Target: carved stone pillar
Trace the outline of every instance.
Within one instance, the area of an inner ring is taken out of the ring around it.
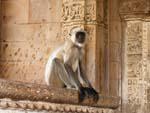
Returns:
[[[128,87],[128,104],[133,105],[133,103],[136,107],[134,109],[139,106],[139,112],[145,110],[146,110],[147,96],[147,80],[146,80],[148,75],[147,71],[148,61],[148,36],[147,38],[148,28],[147,23],[146,23],[142,21],[138,21],[134,20],[136,21],[131,21],[127,22],[126,35],[126,57],[127,61],[125,65],[127,66]]]
[[[149,83],[150,79],[148,71],[148,48],[149,28],[149,21],[150,21],[149,17],[150,1],[148,0],[134,0],[132,1],[128,0],[124,0],[121,2],[120,13],[123,18],[121,19],[125,20],[126,26],[124,31],[125,51],[125,59],[124,63],[125,67],[125,71],[123,79],[123,90],[121,91],[125,91],[126,95],[123,96],[123,103],[124,113],[129,112],[144,113],[148,113],[149,99]]]
[[[86,47],[86,54],[85,58],[86,62],[86,69],[87,75],[89,78],[89,79],[95,88],[99,91],[100,89],[100,68],[103,61],[101,58],[102,55],[101,55],[103,51],[102,52],[103,46],[103,42],[101,42],[101,39],[103,39],[103,35],[102,35],[104,31],[103,25],[99,22],[101,21],[100,14],[100,10],[98,11],[100,3],[101,0],[63,0],[62,19],[62,31],[63,37],[68,37],[67,35],[69,34],[70,30],[74,27],[79,26],[87,30],[88,34],[88,43]],[[101,12],[103,12],[102,10]]]

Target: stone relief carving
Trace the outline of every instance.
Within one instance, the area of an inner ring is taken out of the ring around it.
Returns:
[[[133,24],[128,23],[127,28],[128,29],[127,32],[128,37],[131,38],[137,39],[138,38],[142,38],[142,22],[136,21],[134,22],[133,23]]]
[[[141,54],[142,50],[142,41],[136,40],[132,40],[131,42],[131,39],[128,43],[128,48],[127,48],[128,50],[128,54]]]
[[[73,0],[72,4],[69,0],[69,2],[65,1],[64,1],[62,13],[62,21],[65,22],[81,21],[85,21],[89,22],[96,21],[96,1],[87,1],[85,5],[85,0],[80,1],[76,0],[78,1]]]
[[[89,41],[93,41],[93,39],[95,28],[91,26],[86,26],[85,29],[86,30],[88,35],[88,39]]]
[[[141,78],[142,74],[142,61],[140,60],[141,61],[136,60],[138,61],[132,61],[134,62],[130,61],[128,64],[128,67],[130,67],[128,70],[128,76],[131,77],[137,77]],[[135,58],[137,58],[135,54],[134,57]]]
[[[74,113],[72,112],[77,113],[114,113],[114,110],[110,109],[98,108],[95,107],[95,108],[87,106],[72,105],[68,104],[60,104],[45,102],[37,101],[39,102],[29,101],[12,101],[8,99],[1,99],[0,101],[0,105],[1,109],[11,109],[11,113],[14,111],[12,110],[18,109],[22,111],[23,110],[27,111],[25,112],[36,111],[33,113]]]
[[[140,12],[138,13],[143,12],[145,12],[143,13],[148,12],[149,8],[149,0],[123,0],[121,3],[120,8],[120,12],[123,13],[129,13]]]
[[[131,104],[135,103],[136,104],[140,104],[140,98],[139,100],[140,95],[139,88],[139,80],[136,78],[129,78],[128,81],[128,103]]]
[[[134,68],[137,64],[139,59],[140,61],[141,59],[141,57],[135,55],[136,53],[140,51],[141,54],[141,50],[142,46],[140,42],[136,40],[139,39],[139,33],[142,33],[138,31],[140,31],[140,23],[136,23],[132,24],[133,23],[128,23],[127,28],[127,51],[128,59],[128,63],[127,68],[128,66],[128,72],[127,70],[128,74],[128,102],[129,104],[133,104],[133,102],[135,103],[139,103],[138,92],[138,87],[137,89],[138,85],[139,79],[136,74],[136,70]]]
[[[142,50],[142,24],[139,22],[137,22],[133,24],[128,24],[127,30],[128,28],[127,32],[128,40],[127,38],[128,42],[127,47],[128,54],[141,54]]]
[[[63,4],[62,16],[62,20],[66,22],[69,21],[75,21],[84,20],[84,5],[79,3],[74,3],[70,4]]]
[[[88,4],[86,7],[86,19],[85,17],[86,21],[89,21],[96,20],[96,4],[92,3],[93,4]]]
[[[148,27],[146,23],[147,22],[141,21],[131,21],[127,22],[127,33],[126,31],[127,39],[127,66],[128,84],[128,103],[131,105],[136,105],[140,106],[137,108],[140,110],[144,104],[145,105],[147,102],[147,82],[145,79],[147,75],[148,70],[147,72],[148,48],[147,31]]]

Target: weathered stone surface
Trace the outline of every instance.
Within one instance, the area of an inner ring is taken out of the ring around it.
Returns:
[[[10,81],[2,80],[1,78],[0,83],[0,98],[9,98],[13,100],[18,100],[18,101],[22,100],[39,101],[55,103],[70,104],[79,104],[84,105],[91,106],[95,107],[114,108],[114,109],[118,107],[119,103],[119,98],[117,97],[111,97],[107,96],[99,95],[99,98],[97,102],[94,102],[92,98],[86,98],[81,102],[80,103],[79,96],[79,92],[76,90],[71,90],[63,88],[54,88],[43,85],[37,84],[26,83]],[[31,109],[33,109],[34,105],[32,105],[28,107]]]
[[[51,52],[58,46],[63,42],[69,33],[72,27],[79,26],[84,27],[87,31],[89,35],[88,44],[86,48],[87,53],[85,57],[87,64],[86,63],[87,69],[87,75],[94,86],[99,91],[101,86],[99,81],[101,77],[105,75],[105,65],[104,60],[105,54],[104,50],[105,48],[104,35],[106,31],[101,22],[103,19],[100,20],[101,16],[104,16],[104,12],[102,10],[99,14],[96,10],[96,8],[100,8],[96,5],[97,1],[88,0],[86,4],[84,0],[80,1],[75,1],[71,3],[67,1],[64,1],[65,4],[64,9],[62,14],[62,18],[70,18],[62,21],[65,23],[62,28],[60,22],[61,16],[61,8],[62,2],[54,0],[44,0],[46,1],[38,0],[27,0],[25,5],[25,1],[17,3],[17,0],[12,1],[8,0],[3,2],[3,7],[7,8],[10,3],[12,7],[11,6],[9,10],[5,10],[2,16],[9,13],[11,11],[11,8],[16,8],[16,3],[17,4],[24,4],[26,8],[20,9],[20,12],[28,12],[29,13],[26,21],[20,21],[23,17],[19,16],[20,20],[15,20],[15,19],[16,9],[12,9],[13,13],[9,14],[12,15],[12,20],[3,23],[1,28],[2,33],[0,38],[1,52],[0,51],[1,56],[0,58],[2,67],[1,76],[14,80],[35,82],[36,83],[43,83],[44,66]],[[77,7],[81,5],[86,5],[85,12],[81,10],[79,11],[80,7]],[[80,21],[84,21],[88,24],[80,23]],[[103,2],[98,0],[102,6]],[[23,76],[19,76],[22,72]],[[9,74],[11,72],[13,76]],[[92,78],[91,75],[95,75]],[[93,55],[91,58],[91,53]],[[39,70],[39,73],[36,71]],[[100,50],[97,48],[101,48]],[[34,78],[38,78],[35,80]],[[98,23],[98,25],[95,24]],[[27,75],[30,74],[30,76]],[[69,11],[68,9],[69,6]]]
[[[150,5],[150,1],[148,0],[122,0],[120,6],[120,12],[123,13],[147,13],[149,11]]]
[[[118,11],[119,9],[119,5],[117,4],[121,1],[119,0],[115,0],[113,1],[109,1],[109,3],[108,8],[110,12],[109,13],[109,18],[108,31],[109,29],[108,34],[109,32],[108,37],[108,48],[109,46],[108,53],[108,72],[109,76],[108,74],[109,84],[109,94],[112,95],[120,95],[119,89],[121,89],[120,84],[122,83],[118,82],[121,80],[121,70],[122,72],[121,64],[122,58],[121,60],[122,51],[121,47],[122,45],[120,44],[123,44],[122,39],[121,32],[122,34],[121,21],[120,16]]]
[[[128,87],[128,97],[127,95],[128,101],[127,105],[129,108],[126,112],[132,111],[133,112],[139,113],[144,112],[148,112],[147,105],[147,98],[148,94],[147,90],[148,86],[148,80],[147,80],[149,75],[148,74],[148,35],[148,23],[143,21],[135,21],[137,20],[133,21],[127,22],[127,30],[126,35],[127,41],[126,39],[127,46],[126,55],[127,59],[126,66],[127,68],[128,84],[126,84]]]
[[[61,19],[61,14],[62,0],[43,0],[45,1],[41,0],[29,0],[29,23],[38,23],[45,22],[43,23],[48,22],[59,22]]]
[[[37,83],[41,84],[45,84],[44,77],[44,72],[45,66],[41,63],[35,62],[37,63],[32,63],[32,64],[28,62],[24,63],[26,62],[10,62],[6,64],[2,63],[4,64],[1,63],[0,65],[1,67],[0,72],[1,70],[1,77],[6,79],[9,80],[19,81],[24,82]],[[37,71],[38,69],[38,73]]]
[[[3,24],[2,26],[2,30],[0,46],[1,46],[1,55],[0,59],[2,68],[1,69],[1,76],[5,76],[5,78],[22,81],[28,81],[35,82],[39,81],[38,83],[42,82],[43,84],[44,74],[44,70],[46,62],[49,56],[51,51],[63,42],[60,32],[60,27],[61,27],[60,23],[50,23],[48,24],[25,24],[21,25],[11,24]],[[57,43],[55,45],[51,44],[53,43]],[[10,73],[14,74],[13,77]],[[34,78],[38,78],[35,81]],[[37,70],[39,70],[38,74]],[[56,41],[60,40],[59,41],[59,42]],[[19,76],[22,75],[24,76]]]
[[[3,17],[2,22],[5,23],[11,23],[9,24],[18,23],[27,23],[28,21],[29,6],[28,3],[29,5],[29,0],[2,0],[2,9],[1,7],[2,13],[2,19]]]
[[[1,41],[6,42],[10,41],[11,42],[25,42],[29,41],[28,42],[32,41],[36,42],[41,41],[44,43],[44,41],[48,43],[50,43],[51,40],[53,42],[59,40],[61,41],[61,36],[60,32],[61,24],[59,23],[52,23],[44,24],[40,23],[42,24],[2,24],[2,28],[1,33],[2,31],[1,37]]]
[[[78,91],[74,90],[69,90],[63,89],[57,88],[59,89],[53,88],[49,88],[49,87],[45,85],[35,84],[26,83],[10,81],[2,80],[1,78],[0,83],[0,98],[9,98],[13,100],[25,100],[36,101],[51,102],[71,104],[75,104],[79,103],[79,96]],[[31,109],[33,109],[32,107]],[[30,106],[29,107],[30,109]]]

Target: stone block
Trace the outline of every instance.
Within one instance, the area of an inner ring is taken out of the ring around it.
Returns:
[[[59,22],[61,19],[61,11],[62,3],[61,5],[62,1],[60,0],[30,0],[29,5],[30,3],[29,18],[29,22],[32,23],[50,22]]]
[[[63,40],[61,38],[61,24],[59,23],[51,23],[47,24],[22,24],[18,25],[14,24],[3,24],[2,27],[0,41],[6,42],[7,41],[14,41],[18,42],[27,41],[39,41],[41,43],[40,41],[45,41],[45,43],[50,43],[55,41],[56,43],[59,39],[59,41]]]
[[[1,32],[2,31],[0,39],[2,40],[0,41],[6,42],[10,41],[13,42],[17,42],[28,41],[32,39],[34,35],[37,31],[36,29],[38,28],[34,26],[36,25],[22,24],[24,25],[9,24],[2,24],[2,28]],[[39,26],[41,25],[37,25],[35,26]],[[46,30],[45,31],[46,33]]]
[[[44,79],[44,70],[45,66],[41,63],[30,64],[29,62],[9,62],[5,63],[1,63],[1,70],[0,75],[7,80],[11,80],[24,82],[35,83],[41,84],[45,84]]]
[[[43,53],[47,50],[44,51],[45,47],[44,49],[43,46],[46,47],[48,46],[44,46],[47,41],[45,40],[48,35],[48,25],[32,24],[20,25],[6,24],[2,26],[2,34],[1,43],[2,49],[1,53],[4,54],[1,56],[1,60],[8,61],[15,61],[30,60],[34,60],[30,58],[34,58],[35,60],[34,56],[37,54],[42,57]]]
[[[2,22],[5,23],[27,23],[28,21],[28,10],[29,6],[28,4],[28,0],[2,0],[2,9],[1,7],[2,13]]]

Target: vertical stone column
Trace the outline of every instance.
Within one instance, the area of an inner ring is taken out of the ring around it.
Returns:
[[[121,79],[121,44],[122,40],[121,35],[122,30],[121,27],[121,21],[118,10],[119,10],[119,4],[120,0],[110,0],[109,3],[109,26],[108,24],[109,28],[109,33],[108,31],[109,35],[109,68],[108,66],[109,74],[109,95],[118,96],[119,96],[119,88],[121,87],[119,87]]]
[[[63,0],[62,19],[62,31],[63,37],[68,37],[68,35],[70,31],[73,27],[79,26],[87,30],[88,34],[88,43],[86,47],[86,54],[85,58],[86,62],[86,69],[87,75],[89,78],[89,79],[95,88],[99,91],[100,87],[100,81],[99,83],[100,75],[100,67],[102,62],[99,61],[102,61],[100,57],[102,53],[102,49],[100,50],[102,42],[101,42],[103,31],[103,30],[100,24],[100,17],[98,13],[98,4],[99,0]]]
[[[148,31],[148,27],[146,22],[140,21],[134,20],[136,21],[129,21],[127,22],[126,35],[126,44],[127,42],[126,49],[127,47],[126,52],[127,61],[125,65],[127,66],[128,85],[128,102],[129,106],[135,105],[134,106],[133,108],[130,109],[137,111],[137,113],[144,112],[146,110],[147,96],[147,80],[146,80],[148,72],[147,70],[148,62],[148,39],[147,35]]]
[[[136,0],[132,1],[124,0],[121,3],[120,11],[122,16],[126,23],[125,31],[124,36],[125,34],[125,58],[126,60],[124,66],[125,64],[126,71],[125,69],[125,74],[123,75],[127,80],[126,84],[123,81],[123,88],[122,92],[123,94],[125,89],[127,95],[123,98],[123,112],[125,113],[130,112],[143,113],[147,113],[149,112],[148,108],[149,98],[148,100],[149,86],[149,80],[148,69],[148,48],[149,28],[148,24],[149,18],[148,14],[149,12],[149,7],[150,1],[148,0]],[[124,100],[125,97],[128,100]]]

